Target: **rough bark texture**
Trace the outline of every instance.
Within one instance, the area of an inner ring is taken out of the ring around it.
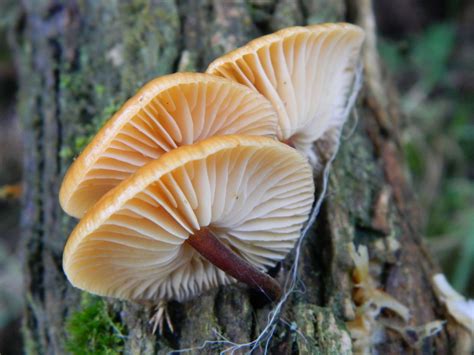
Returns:
[[[376,54],[373,15],[369,0],[274,0],[168,0],[82,1],[24,0],[17,10],[13,30],[20,78],[19,109],[25,133],[25,186],[23,222],[25,286],[26,302],[24,329],[26,349],[29,353],[63,353],[71,335],[67,333],[66,320],[75,312],[81,311],[81,293],[68,284],[61,267],[62,248],[74,222],[61,211],[57,197],[62,175],[90,136],[117,107],[139,87],[151,78],[178,70],[202,71],[213,58],[258,36],[287,26],[349,19],[362,25],[368,32],[368,41],[364,56],[367,78],[358,108],[359,119],[356,131],[344,139],[331,173],[329,190],[316,226],[304,244],[299,272],[306,291],[293,294],[287,303],[269,350],[276,353],[341,353],[350,351],[350,338],[343,322],[353,317],[350,272],[352,267],[346,243],[365,244],[369,246],[373,275],[380,287],[409,307],[413,314],[410,324],[417,325],[447,317],[431,290],[430,275],[438,269],[424,248],[412,191],[406,179],[397,138],[397,128],[400,118],[393,92],[385,82]],[[270,306],[240,285],[213,290],[186,304],[172,304],[170,310],[176,332],[162,337],[152,335],[147,322],[151,311],[144,306],[109,300],[108,312],[125,328],[124,351],[132,353],[152,353],[199,346],[207,339],[216,339],[216,331],[236,342],[248,342],[264,327]],[[457,329],[455,323],[449,323],[444,332],[422,344],[423,353],[446,353],[454,345]],[[379,347],[380,353],[398,353],[411,350],[399,335],[390,333],[389,341]],[[286,261],[276,274],[280,280],[287,271],[291,261]],[[400,243],[400,249],[390,248],[394,240]],[[202,350],[213,353],[220,347],[209,347]],[[351,119],[346,130],[356,124]]]

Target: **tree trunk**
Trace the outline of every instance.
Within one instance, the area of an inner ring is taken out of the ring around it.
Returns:
[[[343,353],[351,350],[350,336],[344,323],[354,317],[351,272],[353,266],[346,245],[351,242],[368,245],[370,251],[372,275],[378,286],[407,306],[412,311],[411,326],[448,317],[435,297],[430,283],[431,275],[438,269],[423,244],[413,193],[406,178],[396,131],[400,120],[394,93],[386,82],[377,58],[374,21],[370,0],[232,0],[169,0],[83,1],[23,0],[12,29],[20,78],[19,110],[25,133],[23,224],[25,285],[26,302],[24,328],[26,350],[30,353],[64,353],[66,349],[73,350],[74,329],[70,320],[82,315],[87,317],[85,297],[68,283],[62,270],[62,252],[67,236],[76,222],[62,212],[58,203],[58,191],[64,172],[92,134],[136,89],[152,78],[175,71],[202,71],[212,59],[258,36],[287,26],[346,20],[358,22],[367,32],[367,44],[364,52],[365,84],[357,110],[359,121],[349,120],[344,138],[330,175],[328,192],[316,224],[305,240],[298,269],[304,292],[294,292],[286,303],[271,341],[258,347],[263,352],[265,345],[272,353]],[[207,340],[217,340],[219,334],[237,343],[252,341],[265,326],[271,306],[240,284],[215,290],[183,304],[170,304],[170,313],[175,329],[173,334],[166,330],[164,336],[152,336],[148,322],[150,310],[142,305],[110,300],[104,304],[104,311],[93,315],[106,317],[105,330],[85,329],[110,345],[129,353],[151,353],[199,347]],[[450,321],[438,335],[423,342],[422,353],[446,353],[456,340],[457,325]],[[399,333],[388,331],[387,342],[376,346],[381,353],[398,353],[411,350]],[[276,274],[280,281],[287,274],[292,260],[291,255]],[[214,353],[229,345],[210,344],[199,351]],[[357,122],[356,131],[349,132]]]

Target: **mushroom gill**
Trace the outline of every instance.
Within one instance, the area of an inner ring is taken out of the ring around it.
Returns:
[[[261,271],[283,259],[293,247],[308,216],[313,202],[314,187],[311,167],[299,153],[282,143],[266,137],[221,136],[210,138],[196,144],[177,148],[142,167],[112,190],[90,209],[71,234],[65,248],[63,262],[66,274],[72,285],[96,294],[134,300],[185,300],[203,291],[235,280],[219,268],[219,261],[213,264],[194,248],[194,244],[187,241],[197,235],[204,237],[208,232],[250,266]]]
[[[148,162],[157,159],[163,154],[180,146],[192,144],[212,136],[234,134],[276,136],[277,128],[277,119],[276,114],[270,103],[263,96],[244,86],[223,78],[197,73],[179,73],[158,78],[148,83],[117,112],[97,134],[68,170],[60,190],[60,201],[63,208],[67,213],[75,217],[80,217],[103,195]]]
[[[292,27],[255,39],[244,46],[218,58],[208,66],[207,73],[228,78],[245,85],[261,93],[270,100],[278,113],[279,123],[279,139],[311,157],[312,144],[331,128],[342,126],[345,117],[344,113],[347,99],[354,76],[359,53],[364,37],[364,31],[357,26],[345,23],[321,24],[302,27]]]

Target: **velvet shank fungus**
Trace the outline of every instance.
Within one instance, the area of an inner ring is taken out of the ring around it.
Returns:
[[[277,116],[270,102],[257,92],[230,80],[206,74],[192,73],[179,73],[158,78],[148,83],[119,110],[98,133],[70,168],[65,177],[60,192],[60,201],[63,208],[68,214],[79,218],[103,195],[148,162],[158,158],[164,153],[183,145],[192,144],[211,136],[234,134],[277,136]]]
[[[300,231],[310,212],[313,200],[314,186],[311,168],[304,157],[287,145],[266,137],[232,136],[211,137],[196,144],[177,148],[142,167],[108,193],[88,211],[71,234],[64,251],[63,266],[69,280],[75,286],[96,294],[134,300],[186,300],[207,289],[239,280],[266,293],[269,298],[277,299],[281,292],[277,282],[263,271],[284,258],[300,236]]]
[[[228,78],[252,88],[261,93],[271,101],[278,113],[280,130],[278,139],[293,146],[312,158],[312,143],[333,127],[341,127],[346,116],[344,113],[347,99],[357,66],[358,57],[364,37],[364,31],[355,25],[340,23],[287,28],[251,41],[246,45],[215,60],[207,69],[208,73]]]

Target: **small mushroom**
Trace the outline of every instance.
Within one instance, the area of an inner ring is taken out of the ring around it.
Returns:
[[[261,95],[253,90],[229,80],[205,74],[195,73],[179,73],[158,78],[148,83],[119,110],[98,133],[69,169],[63,181],[60,192],[60,203],[67,213],[78,218],[107,192],[148,162],[177,147],[194,143],[215,135],[238,134],[276,136],[277,128],[277,116],[271,104]]]
[[[448,282],[444,274],[435,274],[432,278],[435,292],[438,297],[446,306],[450,315],[460,324],[468,330],[473,338],[471,343],[474,344],[474,299],[467,299],[455,290]]]
[[[73,285],[96,294],[137,301],[186,300],[208,289],[238,280],[262,291],[272,300],[280,296],[280,285],[263,271],[286,257],[300,235],[300,231],[309,214],[313,200],[314,186],[311,168],[304,157],[288,146],[270,138],[243,136],[217,136],[192,145],[180,147],[145,165],[107,194],[88,211],[71,234],[64,251],[63,264],[66,275]]]
[[[252,88],[261,93],[271,101],[278,113],[280,130],[279,139],[291,145],[311,157],[312,143],[322,136],[329,128],[342,126],[345,117],[344,113],[348,94],[353,80],[359,53],[364,37],[364,31],[357,26],[345,23],[337,24],[322,24],[303,27],[290,27],[254,40],[244,46],[217,59],[208,66],[207,73],[228,78]]]

